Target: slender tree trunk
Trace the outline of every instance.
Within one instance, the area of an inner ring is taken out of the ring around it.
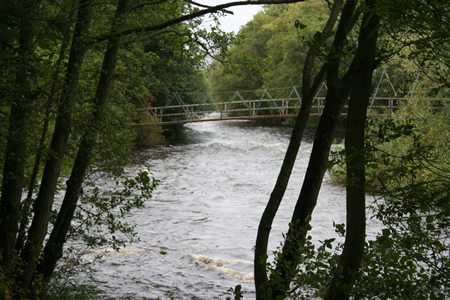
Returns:
[[[262,299],[268,297],[266,288],[268,282],[266,265],[267,263],[267,251],[270,233],[273,221],[286,190],[289,180],[301,143],[311,109],[313,99],[324,77],[326,70],[326,65],[324,64],[317,75],[313,78],[314,63],[316,56],[316,49],[310,48],[306,57],[303,71],[302,98],[302,104],[294,126],[289,145],[274,189],[270,197],[259,224],[256,242],[254,265],[255,283],[257,299]],[[334,26],[341,10],[342,0],[335,1],[329,19],[322,32],[322,41],[324,42]]]
[[[83,135],[71,175],[67,183],[67,190],[53,230],[44,250],[44,254],[39,272],[44,275],[44,280],[48,280],[54,271],[57,261],[62,255],[63,248],[77,204],[84,179],[92,158],[92,153],[97,143],[97,138],[103,119],[103,112],[107,103],[108,95],[111,89],[114,77],[117,60],[117,54],[119,50],[121,42],[121,37],[119,36],[109,40],[105,55],[94,101],[93,115],[90,120],[90,123]],[[112,28],[112,33],[120,30],[131,3],[131,0],[120,0],[118,6]]]
[[[28,226],[33,194],[35,188],[38,175],[41,164],[43,154],[43,150],[47,137],[51,111],[52,106],[52,102],[55,102],[55,97],[58,85],[60,81],[57,79],[60,77],[62,64],[65,58],[66,51],[70,40],[70,30],[67,30],[62,43],[58,59],[55,68],[52,85],[49,96],[47,99],[47,104],[43,128],[42,129],[39,146],[30,180],[30,184],[28,188],[28,193],[26,199],[22,202],[21,209],[21,218],[16,244],[16,250],[18,255],[22,249],[25,238],[26,228]],[[73,12],[70,18],[71,20],[73,16]]]
[[[24,289],[29,287],[34,274],[37,260],[39,256],[43,241],[46,234],[57,183],[70,131],[73,100],[76,95],[79,76],[87,47],[84,39],[88,33],[92,16],[91,6],[93,2],[92,0],[80,0],[78,15],[71,47],[64,88],[61,95],[56,123],[50,149],[52,154],[46,162],[39,192],[33,207],[34,215],[32,223],[28,231],[27,240],[21,255],[24,266],[21,278],[21,284]]]
[[[346,152],[347,178],[346,186],[347,198],[347,214],[346,237],[343,252],[341,256],[341,263],[343,271],[335,274],[328,288],[324,299],[349,299],[348,292],[353,284],[353,274],[358,271],[364,251],[366,221],[365,200],[365,164],[364,141],[364,131],[368,105],[372,82],[372,75],[375,68],[375,59],[380,19],[373,8],[375,0],[366,2],[370,10],[364,16],[359,37],[356,73],[353,83],[353,87],[349,103],[345,146]]]
[[[22,194],[25,167],[26,153],[26,143],[28,128],[29,107],[32,97],[31,79],[32,69],[32,61],[34,37],[34,31],[32,21],[32,16],[35,10],[38,5],[38,1],[31,3],[23,1],[18,3],[20,9],[24,12],[20,20],[19,39],[19,65],[15,80],[15,87],[16,89],[11,108],[5,157],[5,163],[3,169],[3,179],[1,191],[0,206],[0,252],[2,252],[2,264],[6,271],[10,271],[12,261],[15,255],[15,246],[18,229],[18,224],[20,216],[20,205]]]
[[[344,42],[354,23],[356,7],[356,1],[350,0],[345,3],[333,44],[335,52],[330,53],[328,58],[327,79],[328,88],[325,107],[317,128],[312,151],[306,174],[298,200],[291,221],[291,226],[288,232],[274,272],[271,277],[269,284],[273,292],[272,298],[280,297],[284,298],[289,288],[290,284],[296,273],[295,271],[299,263],[299,258],[301,251],[301,247],[307,232],[305,229],[308,223],[317,202],[319,192],[328,163],[328,157],[334,137],[335,130],[339,121],[342,108],[350,92],[351,88],[350,84],[353,74],[354,60],[342,80],[339,76],[340,69],[341,51]]]

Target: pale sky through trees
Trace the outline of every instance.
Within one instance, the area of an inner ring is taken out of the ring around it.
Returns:
[[[220,27],[223,31],[228,32],[234,31],[236,33],[239,31],[240,27],[244,25],[253,18],[254,15],[262,9],[262,5],[244,5],[240,6],[236,6],[227,9],[234,12],[234,15],[229,14],[226,16],[220,19],[220,23],[221,23]],[[218,5],[224,3],[231,2],[224,0],[206,0],[197,2],[211,6]],[[209,27],[209,25],[206,21],[206,27]]]

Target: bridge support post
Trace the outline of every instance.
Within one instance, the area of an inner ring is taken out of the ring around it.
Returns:
[[[163,108],[161,108],[160,111],[159,122],[163,122]],[[158,113],[157,115],[157,121],[158,119]]]
[[[387,101],[389,101],[388,105],[389,109],[389,116],[392,117],[393,113],[393,100],[395,100],[391,98]]]

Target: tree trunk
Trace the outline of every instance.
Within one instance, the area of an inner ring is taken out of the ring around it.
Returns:
[[[15,87],[16,89],[11,108],[5,157],[5,162],[3,170],[3,179],[1,191],[0,208],[0,252],[2,252],[2,264],[6,271],[10,271],[12,261],[15,255],[15,246],[18,229],[18,224],[20,216],[20,205],[22,194],[25,167],[26,153],[26,143],[28,128],[28,124],[29,106],[32,98],[31,83],[33,47],[34,39],[34,31],[31,17],[39,4],[33,3],[30,7],[26,7],[30,3],[18,3],[20,8],[25,12],[20,19],[19,40],[19,46],[18,51],[20,56],[15,81]]]
[[[380,19],[373,8],[375,0],[367,1],[369,11],[364,14],[359,38],[357,60],[352,92],[349,103],[345,146],[346,154],[347,176],[346,188],[347,196],[347,204],[346,237],[341,258],[342,271],[335,274],[328,288],[324,299],[348,299],[353,282],[353,274],[358,271],[364,250],[366,220],[365,203],[365,164],[364,141],[364,131],[368,105],[372,82],[372,75],[375,68],[375,59]]]
[[[69,42],[70,42],[71,30],[67,29],[64,36],[59,55],[58,60],[55,65],[55,72],[53,78],[52,86],[47,101],[45,117],[37,154],[36,155],[35,161],[28,189],[28,193],[26,199],[22,202],[21,209],[21,218],[16,244],[16,250],[18,255],[22,249],[25,238],[26,229],[29,223],[30,211],[32,204],[32,199],[40,168],[43,154],[43,150],[47,136],[50,120],[50,116],[52,109],[52,102],[56,102],[54,100],[59,82],[58,78],[60,77],[62,69],[62,65],[65,58]],[[75,10],[72,8],[72,12],[70,18],[71,21]]]
[[[342,79],[339,78],[340,64],[340,51],[348,34],[354,23],[356,7],[356,1],[350,0],[345,3],[333,44],[334,48],[337,52],[331,52],[328,57],[327,80],[328,89],[326,97],[326,102],[323,113],[319,122],[314,141],[312,152],[303,184],[291,221],[291,226],[288,232],[274,272],[271,277],[269,284],[273,292],[272,298],[280,297],[284,298],[289,288],[290,284],[296,273],[296,269],[299,263],[299,256],[301,252],[301,245],[304,241],[307,232],[305,228],[315,207],[322,182],[328,163],[328,156],[334,137],[335,130],[339,121],[342,108],[350,92],[351,88],[350,84],[353,73],[354,61]]]
[[[44,280],[48,280],[54,271],[57,261],[62,255],[63,248],[77,204],[84,179],[88,168],[91,162],[92,154],[94,148],[97,142],[97,138],[103,118],[103,113],[114,78],[115,71],[117,60],[117,55],[121,42],[121,37],[119,36],[109,40],[102,67],[94,101],[93,115],[87,128],[83,135],[71,175],[67,183],[67,190],[53,230],[43,252],[44,254],[39,272],[44,275]],[[121,0],[118,5],[115,18],[112,27],[112,33],[120,30],[131,3],[131,0]]]
[[[319,72],[312,81],[314,64],[316,56],[316,49],[310,48],[307,54],[303,71],[302,98],[302,104],[294,127],[292,133],[290,141],[279,175],[275,186],[264,211],[259,224],[256,242],[254,264],[255,284],[257,299],[262,299],[267,297],[266,289],[268,280],[266,267],[267,261],[267,250],[271,228],[274,219],[287,187],[289,180],[301,143],[311,109],[313,99],[324,77],[326,70],[326,65],[323,65]],[[322,32],[322,40],[324,43],[326,38],[333,28],[339,15],[341,9],[342,1],[340,0],[335,2],[331,13],[329,19]]]
[[[73,100],[76,95],[79,76],[87,47],[83,40],[87,34],[89,29],[92,16],[91,7],[93,0],[80,0],[79,10],[69,58],[64,88],[61,95],[57,118],[50,148],[52,155],[46,162],[39,192],[36,200],[33,206],[34,215],[33,220],[28,232],[26,243],[22,251],[21,256],[24,266],[21,278],[21,284],[24,289],[29,287],[34,274],[37,260],[39,256],[43,241],[46,234],[57,183],[70,131]]]

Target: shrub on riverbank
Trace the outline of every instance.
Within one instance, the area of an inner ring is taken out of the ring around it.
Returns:
[[[155,146],[181,142],[186,139],[188,129],[182,124],[173,124],[175,125],[157,126],[138,126],[134,128],[135,137],[133,141],[136,148],[147,148]]]
[[[366,131],[366,168],[367,190],[373,193],[379,193],[382,188],[392,188],[398,185],[405,185],[422,180],[431,180],[441,177],[447,170],[450,159],[449,155],[448,142],[450,138],[450,124],[446,110],[434,110],[429,108],[427,104],[415,99],[411,99],[391,118],[378,118],[369,122]],[[333,181],[339,184],[345,184],[345,160],[343,146],[337,146],[336,151],[332,152],[332,165],[329,172]],[[414,175],[408,180],[403,182],[399,182],[398,172],[406,172],[408,166],[414,168]]]
[[[166,143],[166,141],[161,126],[139,126],[134,128],[135,137],[134,141],[134,145],[138,148],[145,148],[157,145],[162,145]]]

